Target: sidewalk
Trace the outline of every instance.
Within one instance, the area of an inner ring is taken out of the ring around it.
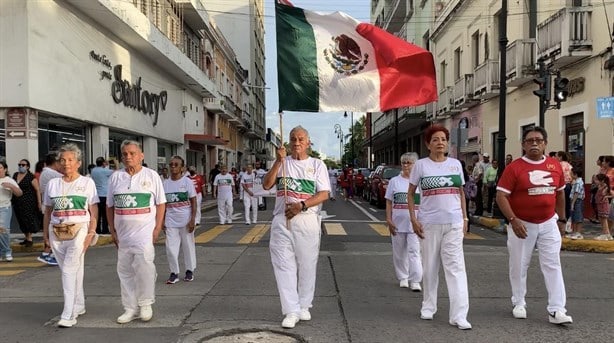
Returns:
[[[595,240],[594,238],[601,234],[601,225],[592,223],[587,219],[585,219],[583,225],[583,233],[584,239],[578,240],[574,240],[564,237],[562,241],[562,249],[570,251],[594,252],[601,253],[614,253],[614,241],[603,241]],[[495,231],[502,234],[507,234],[506,226],[503,220],[491,217],[492,216],[470,216],[470,223],[474,225],[478,225]]]
[[[24,239],[23,234],[16,229],[11,231],[11,248],[13,253],[17,253],[28,252],[32,253],[35,252],[42,252],[44,247],[43,239],[43,235],[42,231],[37,233],[33,234],[33,240],[34,244],[30,247],[26,247],[18,243]],[[215,199],[211,199],[209,194],[206,199],[203,199],[201,204],[202,212],[204,212],[217,207],[217,202]],[[98,246],[112,244],[112,240],[110,235],[100,235],[96,245]]]

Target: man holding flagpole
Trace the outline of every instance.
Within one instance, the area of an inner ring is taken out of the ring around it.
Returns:
[[[282,324],[282,328],[293,328],[301,320],[307,321],[311,319],[310,309],[313,301],[321,233],[318,215],[319,205],[328,199],[330,187],[327,168],[321,160],[310,157],[306,152],[311,143],[308,132],[298,125],[290,131],[290,142],[291,156],[286,156],[286,149],[282,146],[277,150],[275,162],[264,178],[263,187],[266,191],[277,184],[277,193],[271,228],[269,248],[284,317]]]

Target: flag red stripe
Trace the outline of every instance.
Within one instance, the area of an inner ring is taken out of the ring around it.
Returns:
[[[371,42],[375,50],[380,78],[380,110],[384,111],[402,107],[423,105],[437,100],[438,96],[435,74],[435,68],[433,58],[430,52],[397,37],[373,25],[362,23],[355,28],[357,32]]]
[[[289,6],[295,7],[294,6],[290,1],[286,0],[278,0],[277,2],[284,5]]]

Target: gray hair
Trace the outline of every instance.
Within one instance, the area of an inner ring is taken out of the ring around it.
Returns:
[[[299,125],[295,127],[290,131],[289,136],[292,136],[294,132],[299,131],[303,131],[306,135],[309,140],[310,140],[310,136],[308,131],[303,127],[300,125]]]
[[[121,143],[120,150],[121,150],[125,149],[123,148],[129,145],[135,145],[141,152],[143,151],[141,143],[137,141],[133,140],[125,140]]]
[[[400,162],[408,161],[415,162],[419,159],[419,155],[417,153],[413,152],[407,152],[403,154],[402,154],[400,158]]]
[[[59,152],[59,156],[66,152],[72,152],[77,160],[81,162],[82,160],[82,153],[80,149],[76,144],[72,143],[68,143],[60,147]]]

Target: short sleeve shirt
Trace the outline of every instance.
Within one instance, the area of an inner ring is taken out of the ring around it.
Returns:
[[[325,165],[321,160],[310,157],[303,160],[298,160],[288,156],[284,159],[285,167],[285,178],[282,177],[282,168],[279,169],[276,181],[277,190],[275,207],[273,213],[275,215],[284,214],[285,208],[285,193],[284,188],[287,192],[287,202],[292,203],[303,201],[322,191],[330,192],[330,183],[327,169]],[[317,213],[320,206],[314,206],[307,209],[308,213]]]
[[[166,198],[166,204],[165,227],[170,228],[182,228],[187,226],[191,217],[192,209],[190,199],[196,197],[196,193],[193,182],[187,177],[182,177],[178,180],[173,180],[170,178],[163,181],[163,185]]]
[[[43,201],[44,206],[52,207],[50,219],[50,224],[58,224],[63,222],[78,223],[86,223],[90,221],[89,205],[98,204],[99,200],[93,180],[90,178],[80,176],[71,182],[66,182],[61,178],[56,178],[49,180]]]
[[[413,228],[411,224],[408,208],[407,193],[409,186],[409,178],[405,178],[399,175],[391,179],[386,190],[385,199],[392,201],[392,221],[397,229],[398,232],[413,232]],[[417,214],[420,203],[420,195],[417,190],[414,196],[414,209]]]

